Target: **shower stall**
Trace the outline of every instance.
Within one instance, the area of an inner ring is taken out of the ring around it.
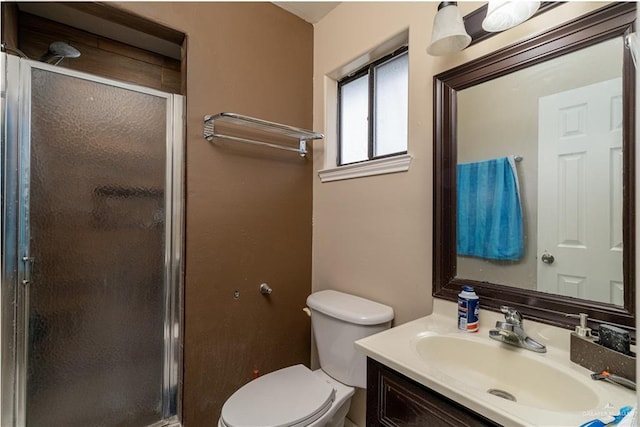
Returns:
[[[37,427],[144,426],[170,426],[180,424],[182,364],[183,138],[184,99],[180,96],[105,79],[2,53],[2,128],[1,145],[2,257],[0,291],[0,425]]]

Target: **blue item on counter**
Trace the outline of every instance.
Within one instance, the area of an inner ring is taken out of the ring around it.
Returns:
[[[626,406],[621,408],[618,415],[614,416],[610,415],[605,417],[601,419],[595,419],[581,425],[580,427],[603,427],[609,425],[614,425],[620,422],[628,413],[632,411],[633,407],[631,406]]]

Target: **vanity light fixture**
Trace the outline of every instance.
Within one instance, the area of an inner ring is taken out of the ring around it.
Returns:
[[[435,16],[433,26],[431,42],[427,49],[428,54],[434,56],[442,56],[460,51],[467,47],[471,42],[471,38],[466,31],[462,17],[456,1],[442,1],[438,6],[438,10]]]
[[[487,15],[482,23],[482,28],[488,32],[500,32],[516,26],[524,22],[536,13],[540,5],[540,1],[524,1],[492,0],[488,3]]]

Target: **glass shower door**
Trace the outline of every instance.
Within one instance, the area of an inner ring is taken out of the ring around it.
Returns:
[[[171,95],[31,63],[22,67],[23,93],[29,97],[22,109],[25,115],[20,146],[21,221],[20,246],[24,283],[23,372],[17,374],[23,385],[22,417],[26,426],[133,426],[162,425],[176,419],[179,354],[179,233],[173,218],[179,217],[180,177],[177,163],[173,115],[176,99]]]

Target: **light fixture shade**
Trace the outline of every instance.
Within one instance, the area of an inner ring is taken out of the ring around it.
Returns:
[[[471,37],[467,34],[461,14],[455,2],[441,2],[438,8],[438,11],[434,19],[431,43],[427,49],[427,53],[433,56],[442,56],[460,51],[469,45],[471,41]]]
[[[506,30],[522,23],[534,15],[540,5],[540,1],[523,1],[491,0],[488,4],[487,17],[483,20],[482,27],[485,31],[492,32],[497,32]]]

